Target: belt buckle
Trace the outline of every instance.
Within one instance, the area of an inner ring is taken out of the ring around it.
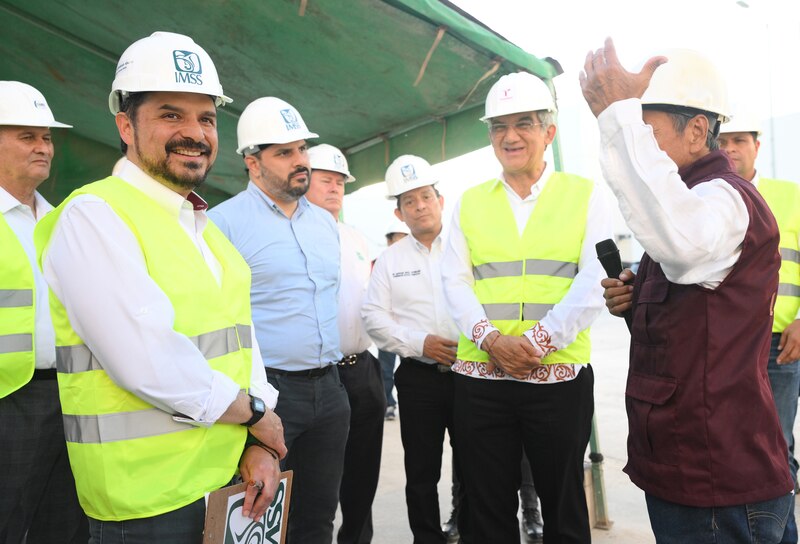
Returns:
[[[451,367],[448,366],[437,362],[436,366],[436,370],[440,373],[447,373],[451,371]]]
[[[352,366],[356,364],[357,360],[358,354],[353,354],[345,356],[338,363],[339,366]]]

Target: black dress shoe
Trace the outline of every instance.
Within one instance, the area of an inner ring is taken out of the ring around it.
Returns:
[[[522,520],[522,528],[526,536],[529,543],[543,543],[543,524],[539,509],[532,509],[530,510],[524,510]]]
[[[442,525],[442,531],[446,537],[448,542],[457,542],[459,539],[459,533],[457,523],[457,519],[458,513],[455,509],[451,514],[449,520]]]

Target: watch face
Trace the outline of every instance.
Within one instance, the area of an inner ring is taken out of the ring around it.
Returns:
[[[266,406],[263,400],[259,398],[255,397],[253,397],[253,407],[254,411],[259,411],[257,412],[264,413],[266,410]]]

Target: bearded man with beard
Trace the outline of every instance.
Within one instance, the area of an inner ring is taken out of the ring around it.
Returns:
[[[216,108],[227,103],[210,56],[188,36],[159,32],[133,43],[121,56],[109,101],[126,155],[115,175],[80,188],[38,224],[34,235],[44,275],[53,293],[50,302],[56,337],[56,364],[67,448],[81,506],[88,516],[92,543],[195,543],[202,541],[206,494],[230,483],[237,470],[255,485],[248,487],[242,512],[258,520],[270,504],[279,481],[279,460],[286,452],[281,422],[272,410],[279,394],[267,381],[251,318],[249,268],[235,249],[205,215],[206,203],[193,191],[206,177],[217,154]],[[188,76],[202,70],[202,81]]]
[[[333,536],[333,523],[337,507],[351,412],[347,394],[339,378],[338,363],[342,361],[337,316],[340,261],[340,249],[337,225],[331,214],[309,202],[304,195],[309,188],[310,174],[306,140],[318,136],[309,131],[298,111],[283,100],[273,97],[262,97],[249,104],[240,117],[237,128],[238,152],[242,155],[250,180],[246,190],[210,211],[209,215],[244,257],[252,271],[251,299],[256,332],[269,382],[281,393],[275,411],[282,417],[289,451],[282,468],[294,470],[291,505],[288,524],[288,541],[292,544],[331,543]]]

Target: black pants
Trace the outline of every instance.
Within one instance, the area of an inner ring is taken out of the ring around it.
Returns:
[[[56,379],[34,380],[0,400],[0,544],[19,544],[27,536],[27,544],[52,543],[86,543],[89,537],[88,521],[78,502],[73,476],[69,465]]]
[[[193,503],[173,511],[152,517],[118,521],[103,521],[90,518],[91,538],[88,544],[152,544],[159,543],[182,544],[202,544],[206,510],[205,505],[205,499],[201,498]]]
[[[517,491],[520,485],[520,462],[524,447],[531,465],[535,487],[541,501],[544,524],[544,539],[547,544],[590,543],[591,537],[583,484],[583,461],[590,434],[593,409],[593,370],[589,367],[582,369],[575,380],[554,384],[534,384],[505,380],[487,380],[455,374],[455,409],[456,443],[462,453],[462,480],[470,500],[470,535],[462,539],[465,544],[511,544],[519,542]]]
[[[330,544],[333,539],[333,524],[337,506],[350,418],[350,409],[346,392],[339,378],[336,365],[321,377],[288,376],[276,374],[267,369],[268,381],[280,392],[275,411],[282,421],[286,445],[289,451],[282,463],[282,470],[294,470],[287,533],[287,544]]]
[[[460,458],[457,444],[453,442],[453,384],[454,374],[450,372],[439,372],[435,366],[403,358],[395,374],[395,384],[398,394],[398,401],[402,407],[400,422],[406,478],[406,500],[410,527],[414,537],[414,544],[445,543],[446,539],[441,530],[441,521],[437,485],[440,479],[445,429],[450,435],[450,442],[454,452],[453,471],[460,471]],[[463,532],[461,520],[466,518],[468,509],[463,494],[458,528]]]
[[[346,389],[351,409],[350,426],[345,453],[344,466],[339,497],[342,514],[342,524],[338,532],[337,539],[339,544],[369,544],[373,536],[372,516],[371,510],[379,479],[386,400],[380,363],[370,352],[364,351],[358,355],[355,364],[338,366],[339,376]]]

